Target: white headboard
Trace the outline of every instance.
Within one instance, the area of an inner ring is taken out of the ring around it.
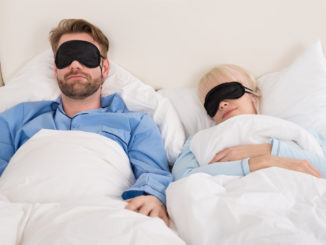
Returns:
[[[301,51],[309,44],[319,39],[325,44],[326,40],[326,0],[248,0],[244,1],[236,0],[94,0],[90,1],[70,0],[31,0],[27,1],[19,0],[2,1],[0,3],[0,60],[4,82],[9,80],[22,65],[37,54],[49,48],[48,33],[63,18],[84,18],[98,26],[108,35],[110,42],[109,58],[113,60],[147,83],[157,88],[194,86],[202,75],[214,65],[222,63],[235,63],[246,68],[257,76],[279,69],[286,65]]]

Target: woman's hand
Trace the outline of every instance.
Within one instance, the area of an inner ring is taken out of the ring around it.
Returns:
[[[209,163],[210,164],[216,162],[234,161],[243,159],[248,158],[250,158],[262,155],[270,155],[271,151],[271,144],[265,143],[266,144],[247,145],[243,145],[231,147],[225,149],[217,153]]]
[[[258,156],[250,158],[248,162],[249,164],[250,172],[269,167],[273,167],[273,166],[301,172],[312,175],[316,177],[321,178],[322,176],[321,174],[309,161],[305,160],[287,158],[268,155],[260,155],[262,156]]]
[[[152,195],[142,195],[126,200],[128,204],[125,208],[142,214],[147,216],[154,217],[158,217],[162,219],[166,224],[168,227],[169,225],[169,221],[165,207],[163,203],[156,197]]]

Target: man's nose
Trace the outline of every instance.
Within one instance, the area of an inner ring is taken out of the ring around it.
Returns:
[[[71,62],[73,63],[70,64],[70,68],[73,69],[81,69],[83,66],[79,61],[75,60]]]

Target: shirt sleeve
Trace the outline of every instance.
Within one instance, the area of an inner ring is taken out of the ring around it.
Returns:
[[[128,148],[128,155],[136,180],[133,186],[121,194],[123,199],[128,199],[142,195],[153,195],[160,199],[165,204],[166,200],[165,191],[170,182],[172,182],[172,176],[169,169],[163,142],[160,132],[156,125],[148,115],[144,115],[132,134],[132,136]]]
[[[324,156],[320,156],[316,154],[303,150],[276,139],[272,139],[272,148],[271,155],[273,155],[287,158],[298,159],[307,160],[315,167],[321,172],[323,178],[326,178],[326,139],[320,134],[314,131],[310,130],[308,131],[313,134],[323,150],[324,154]]]
[[[178,180],[179,179],[195,173],[207,173],[211,175],[227,175],[240,176],[244,176],[250,173],[248,162],[248,158],[236,161],[220,162],[213,163],[205,166],[200,166],[195,156],[190,149],[191,136],[186,142],[183,148],[181,153],[173,166],[172,173],[174,180]]]
[[[23,106],[19,105],[12,108],[4,112],[0,113],[0,174],[1,176],[3,172],[7,166],[12,156],[14,155],[15,151],[14,139],[13,132],[16,130],[17,126],[17,121],[20,121],[23,113]]]

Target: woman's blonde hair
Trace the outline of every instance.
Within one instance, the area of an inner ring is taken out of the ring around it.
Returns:
[[[101,50],[100,51],[102,56],[107,57],[107,53],[109,48],[109,43],[108,39],[100,29],[94,25],[85,20],[81,19],[64,19],[59,22],[58,26],[50,31],[50,35],[49,38],[50,42],[54,55],[56,54],[58,48],[58,44],[60,39],[62,35],[69,33],[86,33],[90,35],[99,45]]]
[[[206,95],[211,89],[217,85],[217,82],[222,80],[228,82],[235,81],[245,83],[248,87],[254,91],[254,94],[257,98],[257,102],[255,105],[258,114],[259,113],[260,105],[260,91],[257,85],[257,82],[253,74],[250,73],[241,67],[233,64],[223,64],[213,68],[202,77],[198,85],[198,95],[200,100],[202,104],[204,104]]]

